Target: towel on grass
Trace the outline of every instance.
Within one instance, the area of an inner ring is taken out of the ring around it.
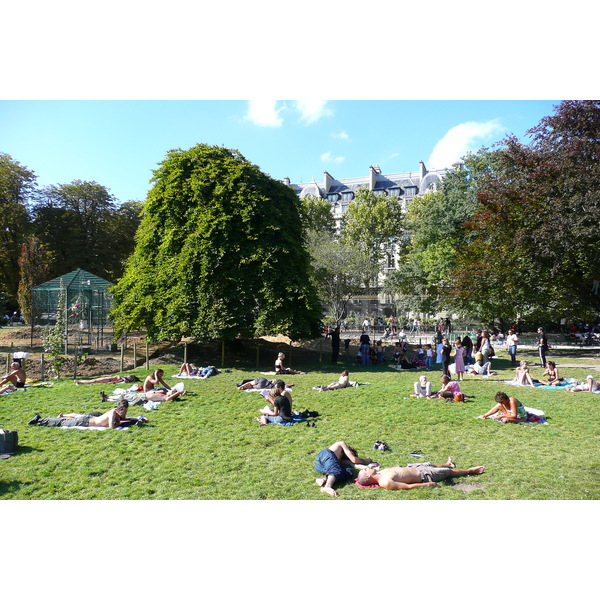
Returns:
[[[375,488],[380,487],[379,484],[376,483],[368,485],[363,485],[358,482],[358,479],[354,479],[355,484],[359,487],[364,488]]]
[[[539,389],[564,389],[566,388],[570,385],[566,383],[562,383],[555,386],[539,384],[534,384],[534,388],[535,387]]]
[[[94,427],[72,426],[62,426],[59,428],[64,429],[71,429],[88,430],[103,431],[111,428],[107,427]],[[124,430],[129,429],[129,427],[116,427],[115,430]]]

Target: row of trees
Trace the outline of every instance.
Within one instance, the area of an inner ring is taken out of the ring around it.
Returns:
[[[4,309],[18,305],[27,316],[30,287],[80,267],[112,281],[118,280],[123,274],[125,261],[134,248],[133,236],[140,219],[141,204],[137,202],[120,203],[105,187],[95,182],[77,180],[70,183],[39,187],[35,173],[15,160],[8,154],[0,153],[0,260],[0,304],[4,304]]]
[[[528,133],[532,141],[523,144],[511,135],[496,146],[466,157],[464,167],[448,174],[440,190],[414,200],[406,216],[411,241],[401,259],[398,271],[388,279],[387,290],[404,295],[413,310],[431,313],[441,310],[450,310],[479,317],[486,321],[497,319],[511,321],[517,318],[551,321],[572,317],[594,320],[600,311],[600,298],[592,287],[600,278],[598,247],[600,227],[600,103],[596,101],[564,101],[557,107],[554,115],[546,117]]]
[[[337,321],[343,318],[349,299],[376,284],[394,256],[399,267],[386,278],[385,291],[402,296],[404,308],[427,313],[448,310],[487,319],[544,318],[597,316],[600,298],[592,292],[593,282],[600,279],[597,245],[600,212],[599,181],[600,103],[596,101],[562,102],[555,113],[529,132],[531,140],[527,145],[510,136],[494,147],[466,156],[463,167],[448,173],[440,189],[415,199],[404,216],[396,199],[359,190],[344,217],[342,230],[335,230],[329,202],[321,198],[298,199],[290,188],[266,175],[236,151],[201,144],[188,150],[171,150],[155,172],[138,228],[140,206],[132,203],[119,206],[106,189],[93,182],[78,182],[36,190],[34,175],[6,155],[1,155],[0,201],[4,206],[0,245],[0,284],[9,294],[16,291],[15,265],[20,255],[23,291],[35,281],[34,273],[44,273],[44,279],[80,266],[115,281],[113,321],[117,334],[145,327],[152,339],[193,335],[206,339],[284,333],[297,340],[319,334],[323,304],[330,306]],[[124,272],[122,260],[133,250]]]

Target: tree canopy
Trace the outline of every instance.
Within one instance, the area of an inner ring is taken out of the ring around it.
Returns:
[[[480,184],[477,196],[480,206],[464,226],[473,241],[458,258],[454,294],[465,309],[473,309],[473,299],[485,300],[478,306],[484,317],[499,316],[509,306],[515,316],[555,319],[570,316],[589,317],[597,315],[600,308],[600,298],[593,293],[593,281],[600,279],[600,263],[597,258],[598,228],[600,217],[600,101],[565,101],[558,106],[554,115],[545,118],[529,132],[533,139],[528,145],[509,135],[497,154],[493,169]]]
[[[281,333],[296,339],[312,337],[320,332],[321,309],[313,286],[309,280],[309,257],[304,245],[298,199],[290,188],[263,173],[235,150],[200,144],[188,150],[171,150],[154,172],[153,185],[142,211],[142,221],[135,238],[136,245],[123,277],[114,289],[115,306],[112,315],[117,334],[145,327],[151,338],[180,338],[189,334],[202,339],[232,339],[239,335],[252,336]]]

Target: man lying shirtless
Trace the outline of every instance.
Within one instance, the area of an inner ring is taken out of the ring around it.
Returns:
[[[141,380],[133,375],[115,375],[113,376],[108,376],[100,377],[88,380],[79,380],[75,381],[75,385],[86,385],[102,383],[133,383],[138,382]]]
[[[438,482],[451,477],[480,474],[484,472],[485,466],[478,466],[463,470],[457,470],[449,457],[447,463],[440,465],[435,465],[429,462],[410,464],[406,467],[398,466],[384,469],[379,472],[372,468],[363,469],[358,475],[358,483],[363,486],[377,484],[381,487],[390,490],[411,489],[419,487],[439,487]]]
[[[114,428],[118,427],[126,416],[127,410],[129,406],[127,400],[121,400],[116,407],[101,415],[72,413],[59,415],[57,418],[47,417],[43,418],[37,414],[29,421],[28,425],[33,425],[51,427],[105,427]]]

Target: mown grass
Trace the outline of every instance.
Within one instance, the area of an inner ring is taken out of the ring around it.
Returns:
[[[27,426],[35,412],[47,417],[66,411],[86,412],[108,408],[99,399],[99,390],[110,391],[116,386],[75,386],[72,381],[57,381],[52,388],[31,389],[0,397],[0,427],[19,431],[20,451],[9,459],[0,461],[0,498],[13,500],[116,499],[244,499],[331,500],[314,485],[313,461],[318,451],[338,440],[346,440],[363,455],[379,461],[383,467],[428,460],[441,463],[451,455],[459,468],[484,464],[487,470],[482,476],[457,479],[437,489],[424,488],[407,492],[390,492],[379,489],[361,489],[350,483],[339,488],[344,499],[421,500],[432,499],[563,500],[600,498],[599,423],[599,395],[511,387],[498,382],[513,377],[509,362],[501,351],[493,363],[498,375],[490,379],[467,378],[462,388],[472,399],[464,404],[409,398],[417,373],[382,367],[357,367],[345,356],[352,380],[369,385],[318,394],[312,386],[335,381],[344,365],[299,365],[310,373],[287,378],[294,386],[294,409],[318,410],[317,427],[258,426],[254,419],[265,402],[259,393],[238,392],[235,382],[258,375],[254,370],[237,370],[207,379],[186,381],[189,396],[149,412],[140,407],[130,408],[130,415],[145,414],[150,420],[148,426],[121,431],[83,431]],[[549,425],[506,425],[472,418],[491,408],[495,391],[504,390],[520,399],[524,404],[544,410],[549,418]],[[561,375],[583,379],[590,371],[584,368],[561,369]],[[371,450],[376,439],[390,444],[390,452],[383,453]],[[440,370],[428,374],[438,390]],[[423,450],[424,459],[410,458],[409,452]],[[467,492],[452,484],[469,483],[474,488]],[[165,367],[166,374],[169,379],[178,369]],[[533,377],[541,375],[541,368],[532,367]],[[141,368],[136,372],[141,379],[147,372]],[[561,355],[559,362],[575,362]]]

